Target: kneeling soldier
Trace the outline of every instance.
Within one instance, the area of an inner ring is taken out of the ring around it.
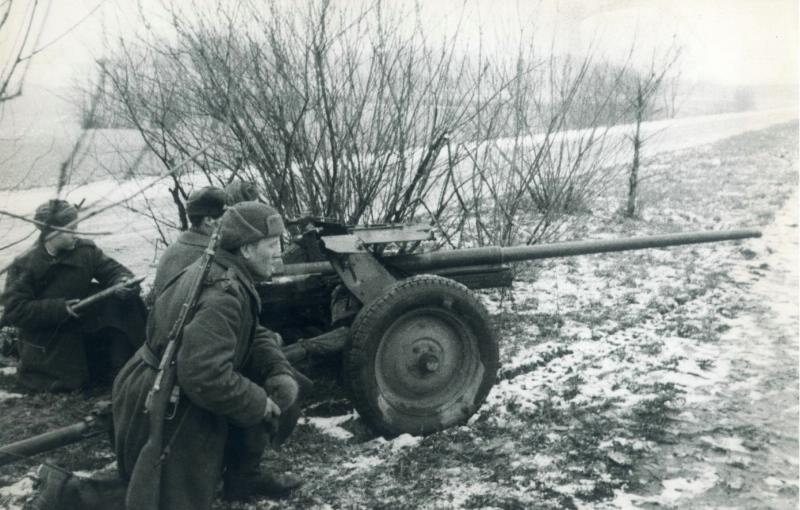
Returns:
[[[148,305],[152,304],[168,282],[200,257],[208,244],[211,235],[224,211],[227,196],[224,190],[210,186],[194,191],[189,195],[186,206],[186,210],[191,226],[189,230],[182,232],[179,236],[165,251],[159,260]]]
[[[118,466],[123,479],[131,481],[129,492],[135,487],[154,487],[160,480],[159,509],[211,509],[217,483],[224,473],[225,494],[230,500],[259,495],[270,496],[299,484],[298,479],[286,479],[259,472],[259,463],[277,415],[294,405],[299,390],[290,365],[268,331],[258,324],[260,301],[254,286],[255,279],[268,279],[280,261],[280,235],[283,231],[283,220],[273,208],[254,202],[244,202],[227,209],[221,220],[219,241],[215,257],[191,317],[184,327],[176,358],[179,399],[163,428],[164,452],[159,481],[130,480],[134,473],[146,477],[151,469],[135,468],[149,433],[148,417],[143,411],[147,394],[154,382],[158,364],[171,329],[191,292],[195,274],[202,270],[203,258],[167,284],[157,298],[149,320],[147,342],[123,369],[115,381],[112,396]]]
[[[67,229],[60,231],[51,228],[68,226],[77,219],[77,209],[64,200],[49,200],[37,209],[34,217],[42,233],[32,249],[16,259],[10,267],[3,296],[4,312],[3,323],[19,327],[19,363],[18,374],[21,384],[35,391],[65,391],[79,389],[93,383],[110,384],[115,374],[141,344],[144,337],[145,310],[137,287],[121,287],[113,297],[100,302],[78,315],[72,308],[78,301],[98,291],[129,279],[133,276],[129,270],[108,256],[91,241],[77,237]]]

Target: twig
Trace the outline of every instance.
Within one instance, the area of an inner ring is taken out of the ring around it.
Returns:
[[[159,176],[149,184],[141,188],[134,193],[124,198],[89,213],[83,217],[77,218],[60,229],[67,230],[78,223],[100,214],[109,209],[128,201],[153,187],[163,179],[173,174],[179,169],[192,161],[198,156],[204,152],[219,139],[221,135],[217,135],[209,143],[205,145],[165,173]],[[13,262],[0,269],[0,275],[5,274],[13,264]],[[35,221],[22,217],[18,218],[31,222]],[[32,248],[30,248],[24,253],[26,254],[30,252]],[[88,207],[94,206],[97,202]]]
[[[47,223],[32,219],[2,210],[0,210],[0,214],[7,216],[37,225],[37,226],[46,227],[52,230],[59,232],[73,233],[77,235],[110,235],[114,232],[85,232],[72,230],[68,227],[59,227],[47,224]],[[69,224],[70,226],[78,221],[74,221]]]

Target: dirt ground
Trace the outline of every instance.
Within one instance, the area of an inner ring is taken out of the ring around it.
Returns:
[[[338,390],[331,386],[331,397],[309,405],[294,435],[280,451],[270,453],[266,461],[274,469],[294,471],[307,483],[286,501],[217,506],[221,509],[279,508],[798,508],[798,246],[797,241],[798,125],[794,122],[736,136],[709,145],[658,154],[649,160],[643,173],[642,218],[625,220],[617,212],[622,202],[622,187],[575,221],[574,238],[596,239],[695,230],[758,227],[765,231],[762,239],[553,260],[522,267],[512,291],[487,291],[480,294],[500,335],[502,367],[499,380],[483,407],[467,424],[422,438],[403,435],[391,441],[372,435]],[[15,387],[13,359],[0,359],[0,444],[79,420],[102,395],[30,396]],[[113,468],[113,457],[104,436],[0,469],[0,508],[19,508],[31,495],[37,468],[46,459],[81,473]]]

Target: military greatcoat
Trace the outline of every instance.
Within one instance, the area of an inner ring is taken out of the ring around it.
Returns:
[[[184,269],[201,257],[210,240],[210,236],[191,230],[189,230],[181,233],[178,237],[164,252],[159,260],[152,288],[152,302],[156,298],[163,289],[165,285]]]
[[[3,323],[18,327],[20,331],[19,346],[20,361],[18,371],[20,382],[31,389],[52,391],[79,389],[89,382],[90,374],[91,346],[86,339],[95,334],[103,335],[97,342],[128,344],[114,347],[118,350],[127,350],[127,356],[119,362],[119,368],[144,340],[145,316],[144,306],[138,297],[124,300],[111,297],[84,311],[77,320],[67,313],[65,302],[70,299],[81,299],[133,275],[129,270],[105,254],[91,240],[77,239],[74,249],[51,256],[41,242],[37,242],[31,251],[16,259],[10,267],[3,296],[4,312]]]
[[[249,272],[238,257],[219,249],[193,315],[184,328],[182,342],[177,354],[177,381],[181,395],[173,419],[165,421],[164,439],[170,450],[162,466],[160,501],[159,509],[211,509],[217,483],[221,476],[230,427],[259,427],[265,412],[268,397],[262,386],[268,377],[283,374],[293,375],[292,370],[270,332],[257,323],[260,301]],[[168,335],[189,292],[200,265],[198,260],[167,284],[158,298],[148,320],[146,343],[121,371],[114,383],[112,394],[116,452],[121,476],[129,481],[140,452],[148,437],[148,415],[143,413],[146,396],[154,381],[157,363],[166,345]]]

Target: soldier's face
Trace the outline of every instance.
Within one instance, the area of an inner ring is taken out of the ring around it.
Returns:
[[[262,278],[270,278],[276,272],[282,268],[281,251],[280,239],[277,237],[263,238],[258,242],[242,246],[241,251],[249,270],[255,275]]]
[[[74,232],[70,231],[69,232],[63,231],[57,231],[47,238],[48,245],[55,251],[68,251],[74,249],[76,238]]]

